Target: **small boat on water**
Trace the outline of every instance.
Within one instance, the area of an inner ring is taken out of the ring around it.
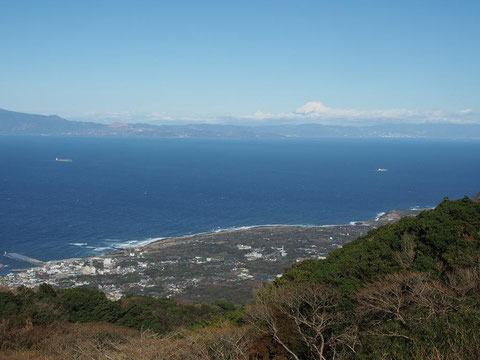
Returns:
[[[74,161],[72,159],[64,158],[58,158],[58,156],[55,160],[58,162],[70,162]]]
[[[379,168],[375,171],[380,172],[386,172],[389,170],[385,168]]]

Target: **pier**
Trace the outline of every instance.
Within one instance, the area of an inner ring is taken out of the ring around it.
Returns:
[[[24,262],[32,264],[38,266],[43,266],[45,263],[42,261],[20,254],[16,253],[7,253],[5,250],[4,256],[15,260]]]

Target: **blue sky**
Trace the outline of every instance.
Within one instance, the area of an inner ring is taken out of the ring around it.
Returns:
[[[479,121],[480,97],[480,1],[260,1],[119,1],[60,1],[0,0],[0,108],[37,113],[57,114],[71,118],[105,121],[120,119],[165,122],[181,119],[187,121],[250,122],[282,119],[286,121],[360,121],[371,118],[412,121]]]

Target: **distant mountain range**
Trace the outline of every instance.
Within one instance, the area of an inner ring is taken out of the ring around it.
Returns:
[[[415,138],[449,138],[480,139],[480,124],[427,123],[411,124],[388,124],[364,126],[341,126],[314,124],[246,126],[211,124],[161,125],[144,124],[140,123],[130,124],[123,123],[103,124],[67,120],[55,115],[47,116],[9,111],[0,109],[0,135],[34,135],[57,136],[130,137],[185,138],[355,138],[378,137]]]

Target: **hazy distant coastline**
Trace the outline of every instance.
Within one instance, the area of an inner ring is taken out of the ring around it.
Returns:
[[[451,139],[480,139],[480,124],[448,123],[402,123],[401,119],[393,120],[388,124],[356,126],[349,126],[327,125],[308,123],[285,125],[234,125],[201,123],[177,125],[167,124],[160,125],[118,122],[111,124],[105,124],[67,120],[55,115],[47,116],[9,111],[0,109],[0,135],[55,136],[125,137],[148,138],[215,138],[236,139],[303,138],[428,138]]]

